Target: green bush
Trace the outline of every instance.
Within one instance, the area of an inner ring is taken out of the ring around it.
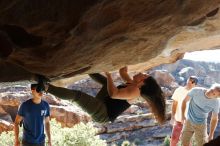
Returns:
[[[130,146],[131,143],[130,142],[126,140],[127,141],[122,141],[124,142],[120,145],[123,146]]]
[[[170,136],[166,136],[163,143],[163,146],[170,146]]]
[[[139,139],[136,139],[132,142],[131,142],[127,140],[123,141],[120,146],[137,146],[142,143],[140,141]]]
[[[105,141],[100,139],[98,136],[95,136],[96,132],[96,130],[92,125],[91,123],[85,124],[81,123],[76,125],[72,128],[62,128],[61,125],[54,120],[51,120],[51,129],[52,145],[57,146],[105,146],[107,145]],[[13,146],[14,140],[14,132],[12,131],[8,132],[3,132],[0,136],[0,146]],[[20,131],[22,131],[21,128]]]
[[[8,131],[10,132],[2,132],[0,135],[0,146],[13,146],[14,144],[14,138],[15,140],[14,136],[14,132],[12,131]],[[21,138],[22,132],[20,133],[19,134],[20,140]]]
[[[141,140],[137,138],[133,141],[134,145],[138,145],[137,146],[142,144]]]

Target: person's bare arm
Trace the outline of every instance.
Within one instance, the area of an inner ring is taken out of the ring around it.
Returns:
[[[140,92],[139,89],[132,86],[129,86],[125,88],[118,89],[114,84],[110,73],[107,72],[105,73],[107,77],[107,86],[108,92],[110,97],[114,99],[127,99],[125,100],[134,99],[132,98],[136,97],[140,96]]]
[[[214,133],[215,130],[218,122],[218,114],[214,113],[212,113],[212,115],[210,123],[210,131],[208,139],[209,141],[213,139]]]
[[[171,121],[172,125],[175,119],[174,117],[175,117],[176,110],[178,103],[176,100],[173,100],[171,112]]]
[[[112,97],[118,92],[118,88],[114,85],[112,77],[110,73],[109,72],[105,72],[105,74],[107,78],[107,89],[110,96]]]
[[[45,119],[45,128],[48,139],[48,146],[51,146],[52,145],[51,140],[50,127],[50,118],[48,115]]]
[[[182,117],[182,124],[186,118],[184,112],[185,114],[186,104],[188,100],[189,102],[190,96],[187,95],[184,99],[182,103],[181,110],[182,108],[182,115],[181,113]]]
[[[20,146],[19,133],[19,127],[20,123],[23,118],[22,116],[18,115],[16,115],[15,122],[14,121],[14,126],[15,140],[15,146]]]
[[[128,74],[128,70],[127,66],[124,67],[119,70],[119,73],[124,82],[130,83],[133,82],[133,81],[129,75]]]

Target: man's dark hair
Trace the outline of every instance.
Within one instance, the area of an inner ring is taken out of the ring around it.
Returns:
[[[141,95],[148,103],[151,109],[151,110],[155,117],[157,121],[161,124],[166,120],[166,116],[165,115],[166,109],[165,98],[163,92],[157,82],[154,78],[150,76],[144,80],[144,85],[140,87]]]
[[[191,83],[195,83],[196,86],[198,82],[198,78],[195,76],[190,76],[189,79],[193,82]]]

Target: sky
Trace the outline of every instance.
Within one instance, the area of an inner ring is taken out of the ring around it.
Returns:
[[[218,50],[212,50],[198,51],[187,53],[185,53],[184,58],[185,59],[193,60],[196,61],[200,61],[215,62],[220,63],[220,49]]]

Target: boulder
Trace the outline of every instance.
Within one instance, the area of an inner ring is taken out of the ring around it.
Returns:
[[[47,76],[54,82],[60,79],[71,78],[79,79],[79,77],[90,73],[108,71],[115,71],[125,65],[129,65],[132,71],[146,70],[164,63],[171,63],[182,58],[184,53],[188,51],[192,51],[210,49],[220,45],[219,37],[216,37],[220,30],[218,10],[219,0],[192,0],[178,1],[174,0],[166,1],[156,0],[152,1],[136,0],[82,0],[78,1],[68,0],[59,1],[61,0],[38,1],[34,2],[26,0],[14,1],[2,0],[0,4],[1,13],[0,14],[0,53],[0,82],[9,82],[29,80],[33,79],[33,74],[41,74]]]
[[[5,131],[12,131],[14,129],[14,125],[10,122],[0,119],[0,134]]]
[[[51,118],[55,118],[56,120],[56,121],[60,122],[63,127],[72,127],[77,124],[81,122],[87,123],[87,122],[91,121],[91,117],[87,114],[78,108],[77,108],[73,106],[71,107],[70,105],[69,107],[63,106],[56,106],[52,105],[50,106],[51,112]]]
[[[156,70],[151,73],[153,76],[157,81],[160,86],[170,88],[170,89],[178,87],[178,85],[175,81],[175,79],[172,74],[165,70]]]

